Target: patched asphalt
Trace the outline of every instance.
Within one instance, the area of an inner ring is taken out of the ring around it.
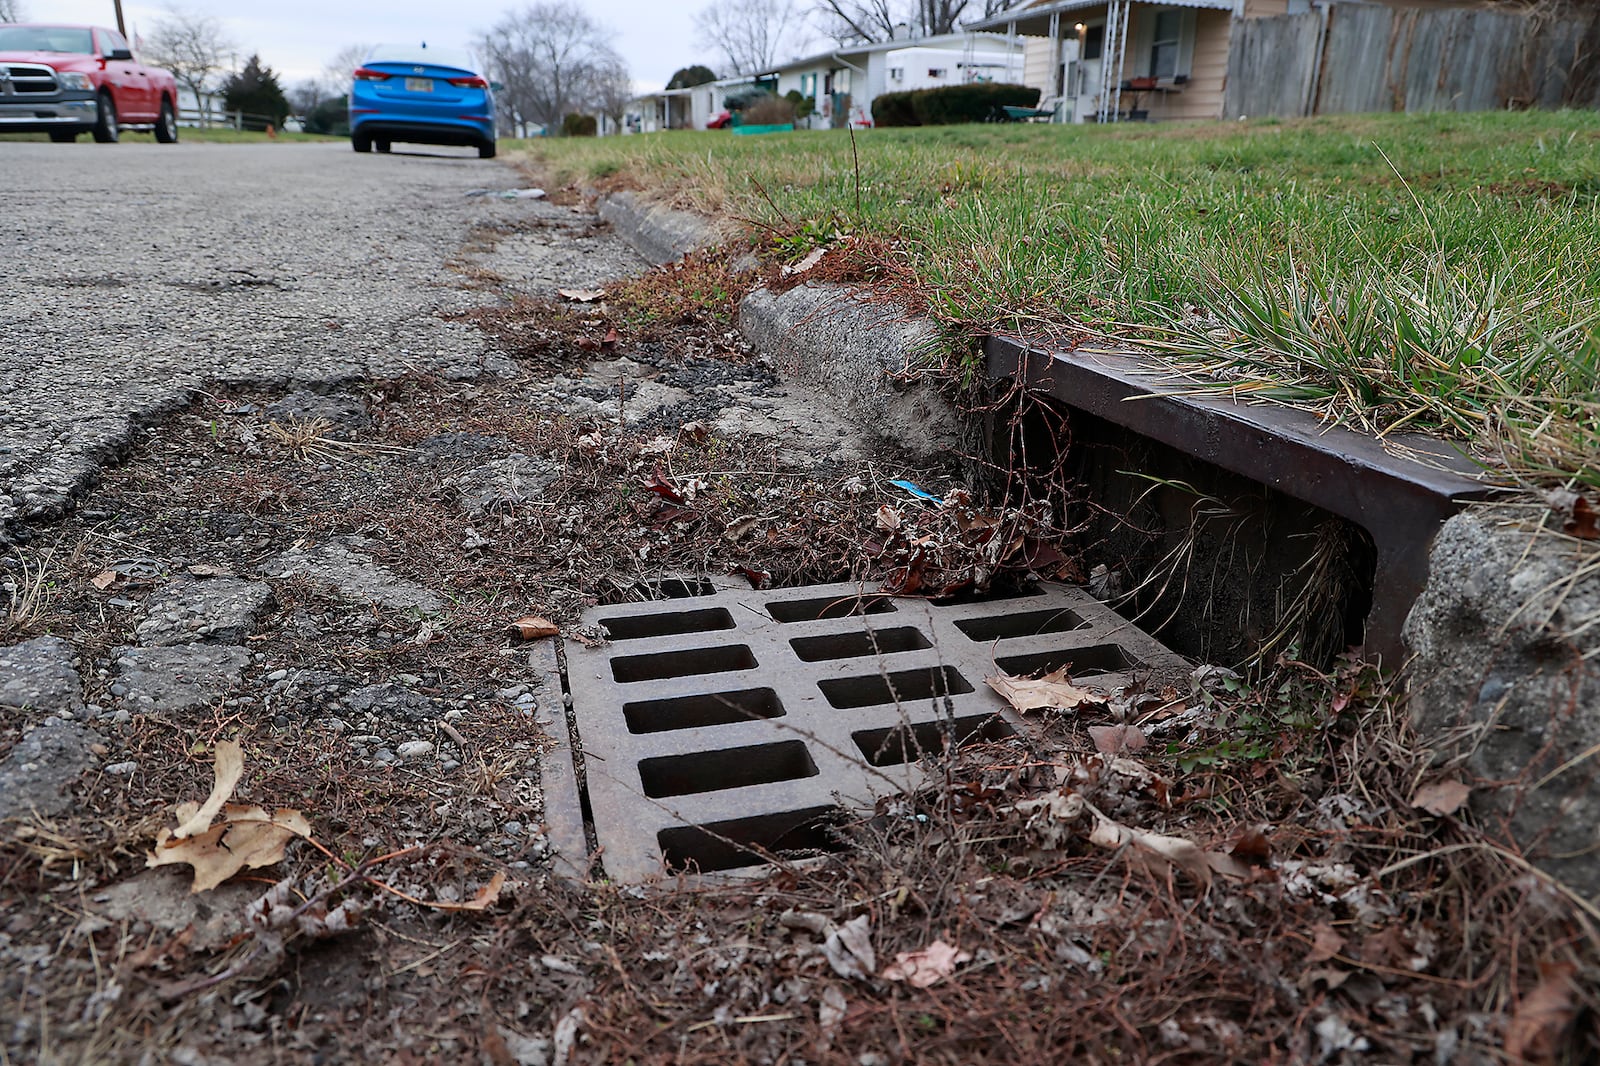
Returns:
[[[527,184],[515,167],[451,148],[357,155],[344,144],[6,144],[0,152],[0,182],[7,190],[7,286],[0,304],[0,537],[27,538],[29,521],[57,517],[129,443],[138,428],[182,407],[207,386],[253,384],[312,389],[421,371],[458,379],[504,368],[474,326],[440,316],[486,303],[486,293],[471,285],[471,267],[496,253],[482,235],[541,229],[552,270],[528,270],[518,287],[528,292],[633,273],[643,261],[617,238],[592,232],[592,216],[542,201],[487,195]],[[566,278],[571,244],[583,230],[583,277]]]

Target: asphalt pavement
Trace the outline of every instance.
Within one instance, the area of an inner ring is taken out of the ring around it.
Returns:
[[[491,359],[476,328],[438,315],[487,302],[446,266],[478,224],[504,223],[536,205],[470,193],[517,188],[524,179],[504,162],[480,161],[470,150],[435,149],[358,156],[343,144],[59,144],[0,143],[0,188],[5,188],[5,285],[0,291],[0,536],[26,537],[26,520],[54,517],[90,484],[101,465],[123,452],[136,429],[189,402],[209,383],[307,385],[393,376],[413,369],[469,378]]]

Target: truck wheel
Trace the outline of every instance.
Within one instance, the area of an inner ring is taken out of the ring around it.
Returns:
[[[154,128],[154,136],[156,141],[163,144],[169,144],[176,143],[178,139],[178,129],[175,111],[170,98],[163,97],[158,118]]]
[[[97,100],[96,120],[92,132],[93,139],[99,143],[114,143],[118,141],[120,133],[115,105],[109,93],[101,93]]]
[[[53,129],[48,131],[50,140],[55,143],[71,143],[75,141],[78,131],[70,129]]]
[[[358,134],[354,134],[351,139],[354,151],[358,153],[369,153],[372,148],[372,141],[369,136]]]

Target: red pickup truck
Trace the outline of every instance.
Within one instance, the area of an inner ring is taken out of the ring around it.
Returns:
[[[85,26],[0,23],[0,132],[48,132],[52,141],[70,141],[86,131],[101,143],[118,141],[121,128],[150,128],[160,143],[177,141],[177,91],[174,77],[168,72],[137,63],[125,38],[113,30]]]

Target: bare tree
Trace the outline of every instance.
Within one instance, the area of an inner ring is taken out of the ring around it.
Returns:
[[[966,12],[971,0],[817,0],[816,9],[827,35],[841,42],[883,42],[907,33],[916,36],[934,36],[957,32],[959,17]],[[985,16],[1013,5],[1001,0],[983,0]]]
[[[476,44],[490,76],[503,85],[496,98],[511,127],[520,131],[532,124],[558,129],[565,114],[597,110],[602,86],[618,71],[626,71],[625,63],[608,42],[609,32],[570,0],[546,0],[506,14]]]
[[[333,55],[324,66],[319,85],[326,98],[344,95],[349,92],[354,70],[363,63],[372,50],[372,46],[367,44],[354,44],[346,46]]]
[[[755,74],[770,70],[778,58],[779,49],[789,33],[798,24],[799,18],[795,0],[714,0],[694,17],[697,29],[720,50],[728,61],[728,73],[735,75]]]
[[[610,120],[616,132],[620,132],[626,116],[627,106],[634,96],[631,78],[627,65],[619,58],[598,67],[595,71],[593,93],[595,107]]]
[[[7,22],[18,22],[25,21],[27,17],[25,6],[18,0],[0,0],[0,23]]]
[[[209,125],[209,104],[206,92],[208,83],[226,69],[225,59],[238,48],[225,34],[217,18],[170,6],[166,16],[156,22],[146,40],[145,51],[151,62],[172,72],[177,81],[194,95],[201,112],[201,125]]]

